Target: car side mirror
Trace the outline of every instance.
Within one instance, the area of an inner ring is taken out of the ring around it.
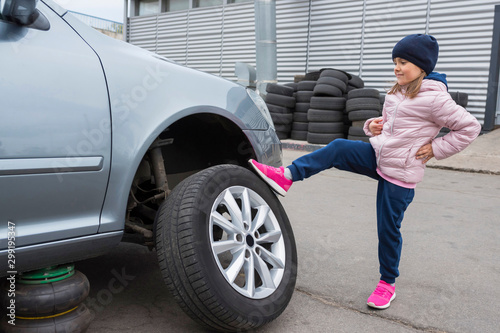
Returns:
[[[48,20],[36,7],[38,0],[5,0],[5,2],[2,11],[2,17],[6,20],[10,22],[14,23],[18,25],[37,29],[42,30],[49,30],[50,24]]]

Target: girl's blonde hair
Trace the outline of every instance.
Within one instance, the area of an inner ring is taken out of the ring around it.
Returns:
[[[419,77],[418,77],[407,85],[404,86],[400,85],[396,82],[393,86],[388,93],[389,94],[393,94],[398,93],[398,92],[411,99],[415,97],[416,97],[420,90],[422,82],[426,74],[423,70],[422,72]]]

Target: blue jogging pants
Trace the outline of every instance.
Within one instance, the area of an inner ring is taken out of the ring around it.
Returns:
[[[374,150],[370,143],[340,139],[336,139],[324,147],[316,151],[298,158],[288,167],[292,174],[293,181],[300,181],[324,170],[334,167],[340,170],[348,171],[367,176],[378,181],[377,200],[376,206],[377,210],[377,227],[379,243],[378,252],[380,267],[381,280],[392,284],[399,275],[398,269],[402,247],[402,238],[400,230],[405,210],[412,201],[414,196],[414,189],[405,188],[391,183],[379,176],[376,170],[377,166]]]

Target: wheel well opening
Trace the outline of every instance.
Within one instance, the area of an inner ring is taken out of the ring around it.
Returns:
[[[155,228],[154,223],[158,209],[171,190],[187,177],[199,171],[215,165],[226,164],[240,165],[246,167],[248,159],[255,158],[255,153],[248,139],[241,129],[226,118],[211,114],[196,114],[177,121],[160,134],[148,151],[141,162],[136,172],[130,192],[127,207],[125,241],[133,242],[146,245],[153,249]]]
[[[170,126],[160,135],[160,139],[172,139],[171,144],[162,147],[162,152],[169,185],[171,189],[188,176],[201,170],[218,164],[232,164],[246,167],[248,159],[255,158],[255,153],[247,137],[239,127],[226,118],[212,114],[197,114],[179,120]]]

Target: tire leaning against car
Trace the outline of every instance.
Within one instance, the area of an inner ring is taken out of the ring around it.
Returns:
[[[159,264],[167,286],[183,310],[196,321],[206,327],[220,331],[229,331],[254,329],[278,317],[288,305],[294,290],[297,271],[297,257],[295,241],[289,221],[283,208],[271,189],[252,172],[239,166],[219,165],[199,172],[180,183],[161,206],[156,217],[157,231],[156,238]]]

